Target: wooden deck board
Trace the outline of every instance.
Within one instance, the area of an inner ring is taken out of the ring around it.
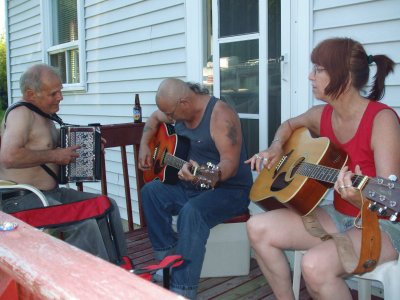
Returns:
[[[210,299],[217,300],[257,300],[261,299],[272,300],[277,300],[273,294],[271,289],[260,270],[255,259],[251,259],[250,271],[247,276],[227,277],[205,278],[200,279],[197,300],[206,300]],[[156,263],[153,257],[153,253],[150,242],[148,238],[146,229],[141,228],[132,232],[126,233],[126,237],[128,249],[128,254],[137,269],[141,267]],[[299,300],[307,300],[311,299],[304,285],[302,281]],[[357,300],[357,291],[352,291],[353,299]],[[383,300],[373,296],[372,300]]]

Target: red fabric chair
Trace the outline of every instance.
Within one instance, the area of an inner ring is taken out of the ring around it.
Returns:
[[[24,189],[29,190],[37,195],[41,200],[44,206],[37,208],[17,212],[10,214],[15,217],[34,227],[42,229],[49,229],[71,224],[87,219],[94,218],[96,219],[107,218],[109,213],[112,208],[108,197],[101,195],[97,197],[72,203],[53,206],[49,206],[45,197],[38,189],[28,185],[22,185],[7,181],[0,181],[0,189]],[[169,273],[170,268],[177,267],[183,263],[182,257],[178,255],[172,255],[167,257],[158,264],[149,266],[139,269],[134,269],[134,265],[129,257],[121,256],[117,243],[114,243],[115,248],[118,258],[117,264],[121,267],[139,276],[150,281],[157,270],[163,269],[164,277],[163,287],[169,288]],[[114,230],[111,222],[108,222],[109,234],[114,236]]]

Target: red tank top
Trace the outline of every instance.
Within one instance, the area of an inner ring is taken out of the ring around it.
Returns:
[[[372,177],[376,177],[376,171],[373,152],[371,148],[371,140],[373,124],[373,121],[378,112],[385,109],[389,109],[397,113],[388,106],[380,102],[370,101],[366,109],[355,134],[349,141],[343,144],[338,141],[333,130],[331,121],[333,108],[331,105],[326,105],[323,110],[321,117],[320,131],[320,135],[326,137],[339,148],[343,149],[348,155],[348,160],[347,164],[350,170],[354,172],[356,165],[359,165],[363,174]],[[357,216],[359,212],[359,209],[340,197],[340,194],[335,191],[334,194],[334,205],[336,210],[344,214],[351,216]]]

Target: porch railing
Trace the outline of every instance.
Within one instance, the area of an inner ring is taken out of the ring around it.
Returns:
[[[128,272],[112,264],[100,259],[36,229],[17,219],[0,211],[0,221],[17,222],[17,228],[11,231],[0,231],[0,300],[27,299],[122,299],[126,300],[133,299],[182,299],[182,298],[154,284]]]

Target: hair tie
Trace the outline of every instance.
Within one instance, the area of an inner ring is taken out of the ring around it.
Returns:
[[[374,56],[372,55],[368,55],[367,57],[367,61],[369,65],[373,63],[374,61]]]

